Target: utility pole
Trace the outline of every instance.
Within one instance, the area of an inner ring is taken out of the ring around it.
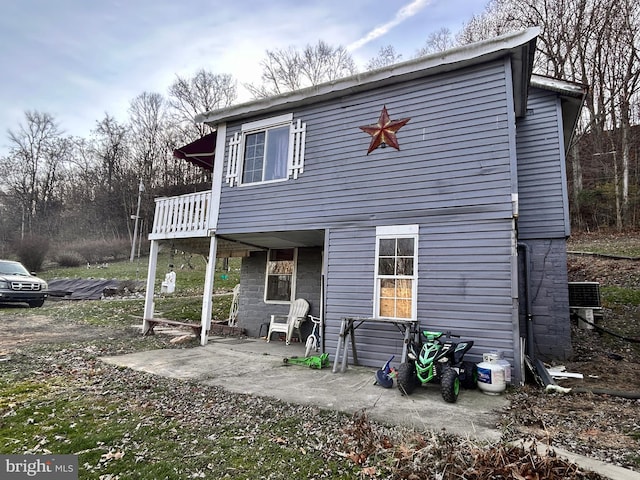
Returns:
[[[136,242],[138,234],[138,225],[140,217],[141,196],[145,189],[141,178],[140,181],[138,191],[137,211],[135,216],[131,216],[132,219],[135,219],[134,233],[133,236],[130,257],[130,263],[132,263],[134,259],[135,253]]]

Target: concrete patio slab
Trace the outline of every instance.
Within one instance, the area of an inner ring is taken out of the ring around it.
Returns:
[[[402,396],[397,388],[384,388],[375,384],[376,369],[350,365],[344,373],[333,373],[331,367],[319,370],[299,365],[284,364],[283,359],[296,356],[304,357],[304,346],[296,342],[286,347],[285,342],[275,341],[268,343],[263,339],[228,337],[211,337],[208,345],[201,347],[147,351],[101,359],[108,363],[171,378],[189,379],[207,385],[217,385],[233,392],[263,396],[287,402],[341,411],[350,414],[365,409],[370,418],[389,424],[398,424],[438,431],[443,430],[471,438],[494,441],[501,438],[496,426],[498,415],[497,410],[508,403],[503,395],[488,395],[476,390],[461,390],[458,400],[455,404],[446,403],[441,396],[438,384],[419,388],[412,396]]]

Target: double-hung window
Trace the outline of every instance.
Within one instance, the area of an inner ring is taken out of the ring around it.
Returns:
[[[296,267],[297,249],[270,249],[268,253],[266,273],[265,301],[270,302],[288,302],[292,300],[295,287],[295,277]]]
[[[292,113],[242,124],[240,131],[235,133],[229,140],[227,171],[226,178],[229,186],[240,185],[252,185],[286,180],[291,177],[296,180],[304,168],[304,155],[306,135],[306,124],[299,119],[294,123]]]
[[[376,229],[375,311],[373,316],[385,318],[415,319],[417,315],[417,269],[418,225],[382,226]]]
[[[256,132],[247,133],[245,137],[245,145],[242,172],[242,184],[272,181],[287,178],[287,166],[289,142],[289,125],[267,128]]]

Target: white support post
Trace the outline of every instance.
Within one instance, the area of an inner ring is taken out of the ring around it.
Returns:
[[[211,202],[209,206],[209,212],[207,220],[207,228],[211,231],[215,231],[217,227],[220,206],[223,178],[223,161],[216,161],[213,166],[212,189]],[[217,136],[215,158],[218,159],[223,159],[225,154],[226,132],[226,124],[217,124]]]
[[[159,242],[156,240],[151,240],[149,258],[148,272],[147,277],[144,309],[143,318],[143,326],[142,330],[143,334],[147,333],[150,327],[149,322],[148,321],[153,319],[154,311],[154,288],[158,254],[159,248]]]
[[[217,247],[217,240],[214,234],[210,242],[209,258],[207,263],[203,297],[201,323],[202,327],[201,332],[201,345],[203,346],[207,344],[208,340],[208,334],[211,326],[212,304],[212,298],[214,286],[215,270]]]
[[[209,257],[206,269],[206,274],[204,288],[201,321],[201,346],[207,345],[208,340],[208,336],[211,324],[212,306],[212,298],[214,287],[216,257],[217,253],[217,239],[215,235],[215,231],[217,224],[220,205],[220,197],[222,188],[223,172],[223,161],[215,161],[213,172],[211,202],[206,220],[207,228],[211,235]],[[226,123],[216,125],[217,135],[217,140],[215,158],[221,160],[224,158],[226,139]]]

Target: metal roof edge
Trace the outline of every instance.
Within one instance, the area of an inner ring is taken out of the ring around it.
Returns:
[[[558,79],[537,74],[533,74],[531,77],[531,86],[552,91],[573,97],[580,98],[587,94],[588,90],[588,86],[580,83]]]
[[[290,108],[375,88],[399,81],[404,81],[458,69],[503,56],[511,52],[518,55],[525,71],[530,71],[533,54],[530,44],[535,41],[540,32],[540,27],[532,27],[525,30],[505,34],[500,36],[399,63],[379,69],[360,73],[333,81],[267,98],[263,98],[217,110],[201,113],[195,117],[196,123],[206,123],[212,125],[225,121],[235,120],[271,110]],[[521,80],[525,81],[524,92],[528,80],[525,75]]]

